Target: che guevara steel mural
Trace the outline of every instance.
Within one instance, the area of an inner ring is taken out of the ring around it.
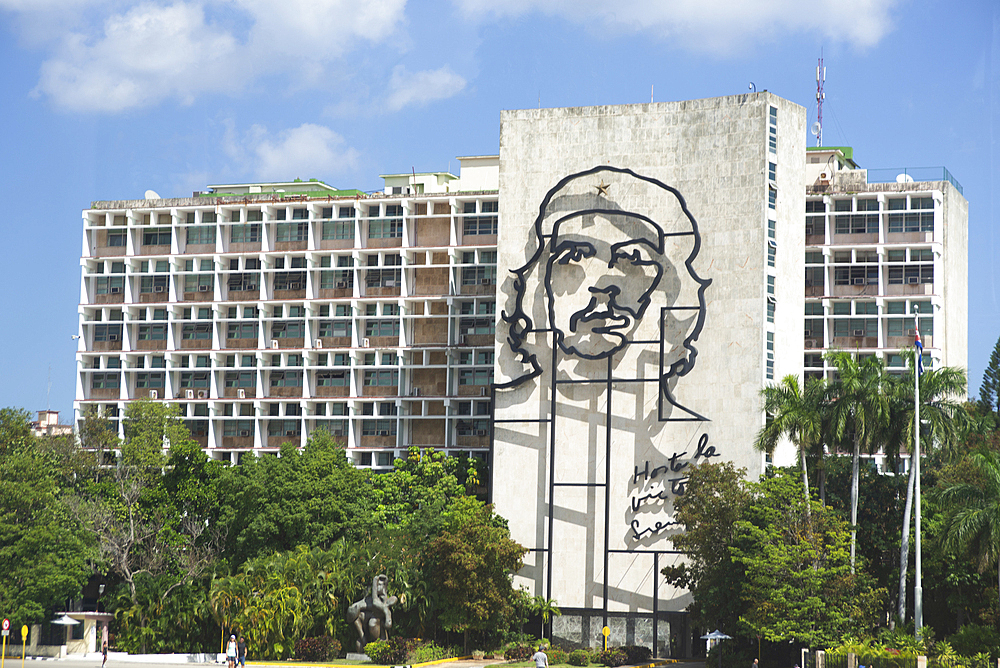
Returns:
[[[659,534],[673,526],[668,500],[683,492],[684,469],[692,463],[719,455],[704,432],[682,451],[664,452],[657,437],[670,423],[707,422],[710,418],[684,397],[682,379],[694,369],[698,356],[697,342],[705,325],[708,278],[699,277],[694,265],[702,244],[697,222],[677,188],[625,168],[602,166],[565,176],[543,197],[528,243],[524,264],[513,271],[502,289],[506,299],[499,324],[502,346],[497,393],[518,392],[531,411],[540,406],[537,421],[547,428],[550,500],[559,486],[602,486],[609,504],[613,457],[631,457],[628,480],[614,481],[629,488],[627,507],[606,509],[605,560],[610,534],[618,532],[608,524],[615,515],[625,520],[621,539],[633,548],[659,539]],[[606,455],[591,458],[601,461],[605,476],[582,473],[580,482],[557,478],[556,463],[561,451],[574,448],[593,431],[592,412],[602,411]],[[554,503],[549,503],[546,546],[552,545]]]

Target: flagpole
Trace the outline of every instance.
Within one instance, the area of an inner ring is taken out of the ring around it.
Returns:
[[[915,517],[915,549],[916,577],[914,595],[914,615],[915,637],[919,639],[922,634],[923,619],[922,608],[922,566],[921,533],[920,451],[920,415],[919,380],[922,373],[922,355],[923,349],[918,329],[915,329],[914,387],[915,395],[914,450],[916,512]],[[915,317],[915,326],[917,322]]]

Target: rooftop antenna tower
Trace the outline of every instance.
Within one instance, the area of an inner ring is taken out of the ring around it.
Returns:
[[[821,55],[818,61],[818,65],[816,69],[816,73],[817,89],[816,96],[818,112],[817,120],[813,128],[813,133],[817,138],[817,147],[823,147],[823,136],[822,132],[823,122],[823,102],[825,98],[824,87],[826,72],[821,50]]]

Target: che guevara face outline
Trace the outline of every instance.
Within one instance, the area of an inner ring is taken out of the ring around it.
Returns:
[[[557,344],[565,354],[592,360],[607,358],[628,345],[632,333],[650,305],[654,291],[660,286],[665,271],[664,232],[656,222],[644,215],[609,209],[593,209],[582,212],[574,212],[554,222],[544,280],[550,327],[555,331]]]

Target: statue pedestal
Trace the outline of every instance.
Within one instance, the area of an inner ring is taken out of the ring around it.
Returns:
[[[362,653],[357,653],[349,652],[345,655],[347,660],[353,660],[360,661],[371,662],[371,660],[366,654]]]

